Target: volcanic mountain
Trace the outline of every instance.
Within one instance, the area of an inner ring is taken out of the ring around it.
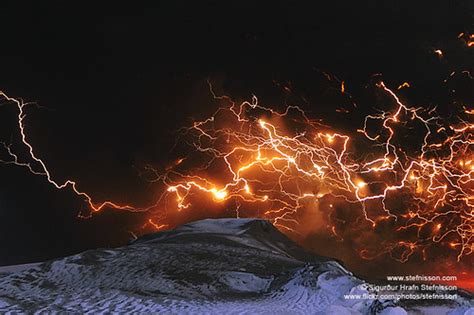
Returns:
[[[409,303],[395,300],[361,299],[356,296],[369,292],[366,282],[356,277],[335,260],[308,253],[281,233],[269,222],[256,219],[207,219],[186,224],[174,230],[146,235],[121,248],[90,250],[73,256],[41,263],[0,268],[0,312],[64,312],[85,313],[112,312],[169,313],[262,314],[408,314],[473,314],[473,297],[468,293],[458,291],[456,300],[437,301],[417,301]]]

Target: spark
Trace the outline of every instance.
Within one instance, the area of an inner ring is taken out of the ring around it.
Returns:
[[[367,186],[367,182],[366,184],[364,181],[360,181],[356,183],[356,185],[358,188],[362,188],[366,186]]]
[[[225,199],[228,194],[225,190],[218,190],[220,191],[213,190],[214,195],[216,199],[221,200]]]
[[[405,82],[403,83],[400,85],[399,85],[397,89],[399,90],[404,88],[408,88],[412,86],[407,82]]]
[[[459,38],[464,41],[467,47],[473,47],[474,45],[474,34],[459,33],[458,38]]]
[[[165,224],[159,224],[155,223],[152,219],[148,219],[147,223],[153,227],[155,231],[159,231],[167,227],[167,225]]]

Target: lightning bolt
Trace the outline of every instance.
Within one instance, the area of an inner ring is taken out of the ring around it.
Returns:
[[[400,240],[387,244],[381,254],[388,253],[397,260],[405,261],[417,251],[424,253],[428,241],[458,252],[458,260],[473,252],[473,221],[474,159],[472,152],[474,124],[461,119],[454,124],[443,124],[441,118],[435,115],[435,111],[406,106],[396,94],[381,81],[376,87],[392,100],[394,109],[365,117],[362,128],[354,135],[337,132],[308,117],[299,106],[289,106],[282,112],[260,105],[256,96],[249,100],[236,105],[229,97],[216,95],[210,84],[210,90],[214,98],[226,104],[205,120],[196,122],[184,131],[192,138],[195,151],[207,157],[207,162],[193,170],[179,171],[190,159],[178,159],[163,175],[150,166],[145,169],[155,175],[151,182],[161,182],[165,188],[155,203],[146,207],[117,203],[109,200],[97,202],[72,179],[61,182],[54,180],[46,164],[36,153],[26,134],[25,120],[28,103],[12,98],[0,91],[0,96],[9,104],[16,105],[18,126],[21,142],[27,149],[27,159],[20,159],[10,144],[1,143],[9,159],[0,162],[27,168],[32,174],[45,177],[48,182],[59,190],[68,189],[85,201],[93,213],[109,208],[135,212],[167,212],[173,204],[175,212],[189,211],[205,199],[220,207],[227,207],[232,201],[239,216],[251,209],[257,209],[253,215],[267,218],[280,228],[299,234],[300,214],[304,209],[326,207],[329,221],[338,204],[358,207],[364,220],[374,228],[381,222],[391,221],[394,225],[393,233],[414,230],[418,240]],[[422,142],[417,149],[408,152],[398,138],[401,130],[417,123],[424,133]],[[172,227],[163,217],[157,222],[151,218],[144,224],[158,230]],[[390,204],[395,195],[410,203],[402,209],[394,209]],[[343,235],[334,222],[330,222],[331,233],[341,240]],[[366,259],[374,258],[368,249],[361,249],[360,256]],[[353,148],[365,142],[369,144],[362,151]],[[327,198],[333,201],[327,206],[320,205]],[[425,229],[431,230],[428,236],[420,236]],[[465,114],[472,115],[472,109],[465,109]],[[377,131],[371,131],[373,125],[378,126]],[[343,82],[340,90],[345,93]],[[402,254],[394,255],[401,248]],[[402,84],[399,89],[410,85]]]

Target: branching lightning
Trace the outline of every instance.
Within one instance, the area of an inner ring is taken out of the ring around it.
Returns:
[[[155,175],[154,181],[164,183],[163,192],[151,206],[143,207],[109,201],[96,202],[89,194],[80,189],[74,180],[59,182],[54,179],[46,164],[36,153],[27,136],[25,121],[27,104],[0,92],[0,96],[6,103],[16,105],[19,136],[28,153],[28,157],[20,157],[7,142],[2,143],[7,158],[0,162],[24,167],[34,175],[42,176],[57,189],[69,189],[86,202],[93,214],[107,208],[136,212],[199,211],[199,201],[206,200],[221,208],[234,207],[238,216],[257,216],[271,220],[277,227],[298,234],[302,225],[301,212],[315,211],[324,213],[327,218],[329,229],[336,238],[343,239],[334,216],[338,208],[345,207],[357,212],[370,227],[376,229],[379,224],[389,224],[396,238],[387,241],[379,255],[387,254],[404,263],[417,251],[425,257],[427,245],[435,244],[456,252],[458,260],[473,253],[474,156],[472,152],[474,124],[464,119],[449,124],[436,114],[435,109],[414,108],[404,104],[396,93],[387,87],[382,81],[375,86],[394,108],[365,117],[361,127],[352,135],[330,129],[313,120],[298,106],[288,106],[282,113],[260,105],[257,98],[237,104],[226,96],[217,96],[210,86],[213,97],[226,105],[221,107],[210,117],[184,130],[197,153],[207,157],[206,163],[190,169],[182,168],[187,159],[179,159],[162,174],[150,166],[145,169]],[[144,224],[159,230],[172,227],[163,214],[158,221],[153,216]],[[406,143],[410,132],[416,129],[422,140]],[[375,256],[366,248],[358,252],[363,259],[371,259]],[[469,119],[474,113],[472,109],[465,108],[464,113]],[[411,84],[404,82],[397,89],[409,88]],[[346,88],[342,80],[340,92],[345,93]]]
[[[84,200],[88,205],[92,212],[98,212],[105,208],[111,208],[120,210],[137,211],[146,211],[154,207],[139,208],[125,204],[119,204],[112,201],[94,202],[91,196],[87,193],[79,189],[77,183],[74,181],[69,179],[62,183],[55,181],[52,176],[45,162],[40,158],[36,154],[33,147],[27,139],[25,121],[26,113],[25,108],[32,103],[24,103],[23,101],[7,96],[4,92],[0,91],[0,97],[7,101],[7,102],[15,105],[18,111],[17,118],[18,128],[21,138],[22,144],[26,147],[29,154],[28,158],[29,158],[31,162],[21,162],[19,157],[11,150],[11,145],[4,142],[0,143],[3,147],[10,158],[10,160],[0,160],[1,163],[8,164],[14,164],[18,166],[25,167],[33,174],[45,177],[50,184],[59,190],[70,188],[75,194],[84,199]]]
[[[316,204],[323,196],[330,195],[348,204],[358,204],[365,219],[375,228],[378,222],[385,220],[395,221],[395,231],[411,230],[418,235],[418,241],[399,241],[386,247],[389,254],[395,249],[404,249],[398,259],[405,262],[417,249],[422,250],[427,240],[447,246],[458,251],[458,260],[472,253],[474,166],[472,151],[474,125],[462,120],[458,124],[444,126],[433,110],[427,112],[421,108],[412,108],[404,105],[395,93],[381,82],[376,86],[386,93],[396,103],[393,110],[366,117],[363,128],[358,130],[369,143],[373,151],[361,158],[354,158],[349,149],[352,137],[340,133],[321,130],[321,125],[312,123],[299,107],[289,107],[282,113],[260,106],[256,97],[239,105],[233,103],[227,108],[221,108],[209,119],[195,123],[191,130],[196,133],[195,150],[211,155],[211,163],[224,162],[225,171],[219,179],[230,178],[220,185],[205,177],[184,175],[173,172],[174,176],[165,178],[169,193],[175,194],[178,209],[188,209],[192,204],[187,198],[191,193],[202,192],[217,203],[235,199],[241,204],[258,203],[261,216],[272,220],[276,226],[297,232],[299,223],[296,215],[300,209]],[[406,127],[408,123],[418,123],[424,131],[423,140],[416,155],[408,154],[396,140],[398,126]],[[271,123],[271,117],[292,119],[291,110],[300,115],[305,130],[291,136],[275,123]],[[395,198],[404,198],[411,202],[403,208],[392,209],[388,204]],[[264,112],[270,119],[255,118],[254,111]],[[378,122],[380,127],[375,133],[370,131],[369,125]],[[428,236],[421,237],[422,230],[430,228]],[[225,121],[234,120],[218,128],[219,120]],[[365,257],[366,253],[362,251],[360,256]]]

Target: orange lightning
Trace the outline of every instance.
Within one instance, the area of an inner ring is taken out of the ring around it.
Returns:
[[[33,174],[43,176],[57,189],[71,188],[74,193],[85,200],[93,213],[108,208],[131,211],[157,210],[183,213],[197,209],[200,202],[207,201],[223,208],[234,206],[239,216],[252,209],[252,215],[269,219],[278,227],[297,234],[302,223],[300,217],[301,213],[327,212],[328,221],[341,205],[352,209],[374,229],[384,222],[390,221],[393,225],[393,234],[411,230],[418,236],[425,227],[433,226],[431,234],[417,240],[398,240],[385,244],[382,252],[404,262],[417,251],[425,253],[426,245],[443,244],[457,253],[458,260],[472,253],[474,171],[472,167],[473,124],[462,120],[446,125],[431,111],[406,105],[382,81],[375,87],[390,98],[393,103],[392,110],[366,116],[357,135],[350,135],[331,130],[309,118],[299,106],[290,106],[281,112],[262,106],[255,95],[251,101],[236,104],[227,97],[212,95],[219,101],[228,102],[227,106],[220,107],[210,118],[196,122],[185,131],[192,135],[195,151],[207,157],[208,162],[192,171],[182,172],[174,169],[185,164],[182,158],[156,178],[166,186],[155,204],[144,208],[118,204],[112,201],[96,202],[71,179],[61,183],[54,181],[44,161],[37,156],[27,138],[25,130],[26,104],[1,93],[2,97],[18,109],[18,125],[22,143],[28,150],[29,162],[22,162],[8,144],[2,144],[10,159],[2,162],[25,167]],[[398,138],[406,125],[413,123],[421,126],[422,139],[416,151],[408,152]],[[336,227],[337,221],[327,224],[338,239],[345,235]],[[150,219],[148,224],[158,230],[169,227],[169,223],[157,223]],[[371,144],[364,148],[356,148],[363,139]],[[370,256],[367,250],[360,250],[362,258]],[[406,201],[402,208],[396,204],[399,200]],[[410,86],[406,82],[398,88]],[[375,132],[371,125],[379,126]],[[442,139],[433,135],[446,135]],[[327,197],[329,203],[320,202]],[[345,89],[342,81],[341,92]],[[286,121],[293,127],[285,126]]]

